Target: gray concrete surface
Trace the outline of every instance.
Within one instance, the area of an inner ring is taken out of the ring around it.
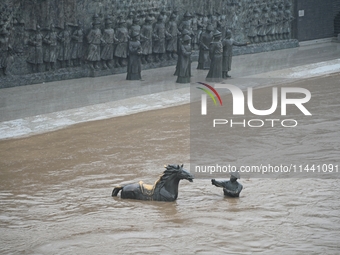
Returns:
[[[204,81],[208,71],[196,70],[197,62],[193,62],[191,84],[175,84],[174,66],[142,71],[142,81],[125,81],[125,74],[94,78],[86,78],[0,89],[0,139],[18,137],[53,130],[81,122],[114,117],[142,111],[166,107],[180,104],[189,103],[190,97],[189,87],[196,86],[196,82]],[[231,74],[232,78],[225,81],[239,86],[243,88],[249,86],[262,86],[277,82],[282,82],[288,79],[301,79],[340,71],[340,44],[332,42],[317,44],[313,44],[291,49],[247,55],[234,56]]]

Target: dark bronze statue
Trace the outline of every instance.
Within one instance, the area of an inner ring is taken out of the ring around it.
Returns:
[[[231,77],[228,73],[231,69],[232,58],[233,50],[232,52],[233,46],[233,45],[238,46],[245,46],[249,44],[248,42],[246,43],[239,43],[232,39],[232,34],[230,30],[227,30],[226,32],[226,36],[223,40],[222,42],[223,46],[223,51],[222,70],[222,78],[225,79]]]
[[[167,168],[166,169],[157,181],[153,185],[149,185],[145,184],[141,181],[139,183],[129,184],[123,186],[115,187],[112,192],[112,196],[117,196],[120,190],[121,192],[121,198],[126,199],[150,200],[161,201],[175,201],[178,196],[178,188],[180,180],[185,179],[192,183],[194,177],[190,173],[183,169],[183,165],[168,165],[164,167]]]
[[[202,70],[208,70],[210,67],[210,61],[211,63],[209,56],[209,46],[213,38],[213,27],[210,23],[208,26],[207,24],[206,30],[202,32],[200,37],[199,40],[199,53],[198,64],[197,69]]]
[[[189,35],[185,35],[180,46],[179,52],[178,53],[177,74],[178,77],[176,81],[178,83],[190,83],[191,71],[191,48],[192,50],[191,43],[191,39]]]
[[[131,33],[131,39],[128,44],[128,56],[127,75],[126,80],[141,80],[141,61],[140,56],[142,52],[141,44],[139,40],[139,33],[135,31]]]
[[[209,71],[207,75],[206,80],[212,82],[221,82],[222,80],[222,63],[223,45],[221,41],[222,34],[220,31],[216,30],[213,36],[213,40],[210,44],[209,49],[209,56],[211,60]]]
[[[243,187],[239,182],[238,184],[237,179],[240,179],[240,176],[238,172],[235,172],[231,173],[230,181],[217,181],[214,179],[211,180],[213,186],[224,188],[223,189],[224,195],[230,197],[239,197],[241,191],[242,191]]]

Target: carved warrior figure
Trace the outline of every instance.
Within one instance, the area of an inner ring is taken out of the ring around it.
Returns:
[[[209,71],[207,75],[206,80],[212,82],[221,82],[222,80],[222,62],[223,46],[221,41],[221,37],[222,35],[220,31],[216,30],[213,36],[213,40],[210,44],[209,49],[209,56],[211,60]]]
[[[177,74],[178,77],[176,81],[178,83],[190,83],[191,71],[191,39],[189,35],[185,35],[180,46],[178,60],[177,69],[178,67]]]
[[[12,48],[9,42],[9,33],[6,28],[5,26],[0,29],[0,69],[2,70],[2,74],[0,72],[0,76],[3,75],[7,75],[8,74],[7,70],[8,68],[10,55],[12,50]]]
[[[92,24],[92,28],[87,36],[87,40],[89,44],[87,57],[86,59],[91,63],[90,67],[93,69],[98,69],[100,68],[99,64],[101,57],[100,51],[100,47],[102,39],[102,34],[99,28],[100,24],[101,24],[96,15]]]
[[[224,195],[230,197],[239,197],[240,194],[243,188],[243,187],[239,182],[238,184],[237,179],[240,179],[240,176],[238,172],[235,172],[231,173],[230,181],[216,181],[215,179],[211,179],[212,185],[223,188]]]
[[[268,11],[268,8],[265,3],[263,6],[262,12],[260,17],[260,21],[259,28],[257,34],[260,42],[265,42],[267,41],[267,37],[268,25],[270,23]]]
[[[239,43],[232,39],[232,34],[230,30],[227,30],[226,32],[226,36],[223,40],[222,42],[223,46],[223,51],[222,70],[222,78],[224,78],[225,79],[230,77],[230,75],[228,75],[228,73],[231,69],[232,57],[232,53],[233,45],[238,46],[245,46],[249,44],[250,43]]]
[[[50,30],[44,38],[43,41],[45,45],[44,50],[44,60],[46,67],[46,71],[53,70],[55,70],[56,67],[55,64],[57,60],[57,38],[58,36],[56,31],[55,30],[55,26],[52,24],[51,23]]]
[[[196,41],[198,49],[199,49],[199,44],[200,38],[202,33],[206,27],[206,26],[203,21],[204,17],[205,16],[199,13],[196,13],[197,17],[198,15],[197,24]]]
[[[173,14],[170,16],[170,20],[167,25],[167,30],[169,35],[171,35],[171,36],[167,38],[166,51],[167,51],[168,59],[170,60],[171,58],[175,59],[175,53],[177,50],[177,44],[178,36],[180,33],[177,27],[176,16],[177,15]]]
[[[278,26],[277,24],[278,32],[277,30],[276,40],[282,40],[283,38],[283,30],[284,20],[284,16],[283,3],[281,3],[283,2],[279,3],[278,8],[278,13],[277,11],[278,18],[277,16],[278,20]]]
[[[138,16],[140,21],[139,22],[139,23],[141,27],[145,24],[145,20],[146,16],[145,12],[142,8],[142,10],[140,10]]]
[[[127,53],[128,47],[128,42],[130,38],[128,34],[128,31],[126,27],[126,21],[123,19],[122,19],[118,21],[119,26],[116,30],[116,36],[118,43],[115,50],[114,56],[118,58],[118,62],[116,64],[117,67],[124,66],[126,66]]]
[[[151,25],[152,20],[148,15],[145,19],[145,24],[142,26],[141,31],[140,38],[142,49],[142,54],[141,59],[143,64],[145,64],[147,62],[151,62],[152,48],[152,40],[153,32],[152,23]]]
[[[70,28],[68,24],[65,24],[64,29],[58,36],[59,44],[59,51],[58,60],[60,61],[61,65],[61,67],[68,67],[70,66],[71,56],[71,33]]]
[[[127,71],[127,75],[126,79],[129,80],[141,80],[141,61],[140,56],[142,52],[141,44],[139,40],[139,35],[138,33],[134,31],[131,35],[131,39],[128,44],[128,60]]]
[[[126,19],[126,25],[128,29],[132,26],[133,22],[134,14],[134,10],[131,10],[127,16]]]
[[[225,33],[227,29],[227,23],[226,16],[224,15],[219,15],[217,22],[217,30],[221,31],[222,35],[222,39],[223,38],[225,37]]]
[[[269,16],[269,21],[267,33],[267,37],[268,41],[272,41],[276,39],[277,30],[277,26],[278,20],[277,22],[278,17],[277,16],[277,12],[278,8],[277,8],[276,4],[273,4],[271,8],[271,10]]]
[[[112,68],[113,67],[113,63],[114,47],[114,43],[117,42],[117,38],[115,37],[115,33],[113,27],[113,23],[110,17],[106,19],[106,23],[105,25],[106,27],[103,32],[102,41],[103,47],[101,53],[101,58],[103,61],[103,65],[104,69]]]
[[[202,32],[199,42],[199,53],[198,64],[197,69],[204,70],[206,70],[210,68],[209,48],[209,46],[213,38],[213,28],[211,24],[210,24],[206,27],[206,31]]]
[[[163,55],[165,52],[165,38],[167,37],[171,38],[172,37],[165,29],[165,25],[162,16],[158,16],[157,23],[156,22],[153,31],[153,52],[155,55],[155,62],[160,62],[158,61],[163,60]]]
[[[168,20],[168,17],[166,13],[167,13],[165,8],[161,8],[163,9],[159,12],[161,13],[159,14],[165,24]]]
[[[134,17],[133,22],[130,28],[129,29],[129,36],[131,37],[133,32],[140,34],[141,28],[140,23],[140,19],[136,17]]]
[[[189,35],[193,41],[195,36],[192,25],[192,14],[191,16],[190,12],[186,11],[183,18],[182,22],[180,23],[178,28],[181,33],[183,30],[187,30],[189,31]]]
[[[180,52],[181,50],[181,46],[183,42],[183,40],[188,34],[188,37],[190,33],[191,32],[186,29],[185,28],[182,32],[180,37],[178,37],[177,46],[177,52]],[[177,61],[177,62],[174,75],[177,76],[178,76],[179,68],[179,61]]]
[[[78,22],[78,26],[76,30],[72,35],[73,45],[72,54],[71,58],[73,62],[73,65],[76,66],[82,65],[82,61],[84,56],[83,43],[84,33],[82,28],[82,24],[79,20]]]
[[[283,38],[286,39],[290,39],[291,26],[291,22],[294,18],[291,13],[291,9],[290,11],[291,5],[289,1],[287,1],[285,6],[286,10],[284,12],[284,17],[283,34]]]
[[[249,24],[248,37],[251,43],[258,43],[257,31],[259,24],[259,10],[256,6],[253,10],[252,17],[250,11]]]
[[[192,33],[193,31],[192,40],[192,45],[193,49],[198,49],[198,40],[197,36],[198,32],[198,19],[196,15],[192,15],[191,23]]]
[[[27,61],[31,66],[32,68],[32,72],[39,72],[40,70],[40,65],[43,64],[43,50],[42,46],[43,40],[43,36],[41,32],[40,31],[40,26],[38,25],[37,24],[35,34],[29,38],[28,42],[29,48],[29,52],[28,56]]]
[[[23,19],[19,19],[21,20],[16,20],[15,27],[14,29],[12,39],[13,37],[13,49],[16,54],[23,55],[25,46],[27,44],[27,40],[25,30],[25,23]]]

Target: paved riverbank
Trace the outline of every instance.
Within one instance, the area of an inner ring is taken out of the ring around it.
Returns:
[[[0,90],[0,139],[16,138],[55,130],[79,123],[84,122],[110,118],[140,112],[189,103],[190,99],[190,86],[195,86],[196,82],[204,80],[208,71],[196,70],[197,62],[193,62],[191,84],[175,84],[176,77],[173,76],[174,66],[142,71],[143,81],[125,81],[125,74],[95,78],[87,78],[10,88]],[[242,88],[251,86],[255,87],[272,85],[298,79],[304,79],[339,72],[340,68],[340,43],[323,43],[304,46],[297,48],[256,54],[237,56],[233,58],[233,69],[230,73],[233,77],[225,82],[237,85]]]

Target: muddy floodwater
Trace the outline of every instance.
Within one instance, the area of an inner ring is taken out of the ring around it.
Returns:
[[[25,138],[0,141],[0,254],[191,254],[340,254],[340,216],[340,178],[325,179],[309,178],[245,178],[240,180],[244,187],[240,197],[236,199],[223,197],[222,190],[212,186],[209,179],[195,179],[193,183],[184,180],[180,182],[179,195],[177,202],[164,202],[123,200],[119,197],[111,197],[113,186],[142,180],[151,185],[163,171],[163,164],[183,164],[188,170],[190,161],[189,122],[189,104],[165,109],[140,113],[122,117],[76,125],[62,130]],[[329,159],[333,162],[339,159],[340,102],[339,96],[340,74],[320,78],[320,84],[310,82],[315,94],[324,95],[325,102],[315,102],[325,106],[328,98],[332,102],[331,117],[327,130],[314,125],[318,140],[330,139],[335,146]],[[326,92],[321,86],[328,83]]]

